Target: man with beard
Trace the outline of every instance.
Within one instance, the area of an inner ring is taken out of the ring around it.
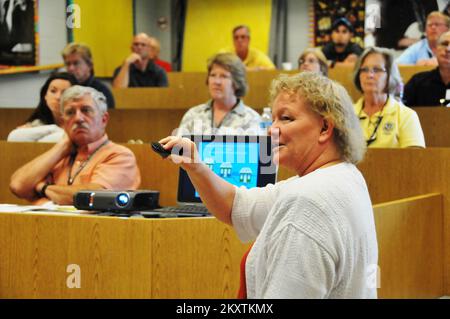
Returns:
[[[84,189],[123,189],[130,190],[139,188],[141,178],[134,154],[127,148],[109,141],[105,129],[109,118],[105,96],[93,88],[80,86],[73,86],[65,91],[61,99],[61,110],[64,122],[63,126],[66,134],[64,138],[50,149],[17,170],[11,178],[10,189],[18,197],[32,201],[34,205],[50,201],[62,205],[73,205],[73,195],[78,191]]]
[[[438,67],[430,71],[418,73],[412,77],[406,85],[404,91],[404,103],[408,106],[438,106],[442,104],[448,104],[450,100],[450,31],[448,31],[439,36],[437,47],[436,56],[438,63]]]
[[[327,59],[327,60],[331,61],[331,65],[332,67],[337,64],[351,64],[355,63],[358,57],[363,51],[361,47],[358,44],[351,42],[354,33],[352,24],[345,18],[342,17],[334,21],[332,25],[331,32],[331,42],[325,45],[322,50]]]
[[[115,70],[112,84],[114,88],[141,87],[168,87],[168,82],[167,75],[164,69],[157,65],[153,59],[156,57],[152,50],[152,42],[150,37],[144,33],[139,33],[134,38],[131,47],[132,52],[125,60],[122,65]]]

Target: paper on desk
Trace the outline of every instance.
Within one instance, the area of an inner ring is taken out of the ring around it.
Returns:
[[[73,206],[65,205],[57,205],[50,201],[40,205],[29,205],[27,206],[11,204],[0,204],[0,213],[3,212],[43,212],[70,213],[75,214],[88,214],[93,212],[91,212],[77,209]]]
[[[30,211],[32,209],[41,206],[26,206],[11,204],[0,204],[0,213],[5,213],[5,212],[9,213],[20,212]]]

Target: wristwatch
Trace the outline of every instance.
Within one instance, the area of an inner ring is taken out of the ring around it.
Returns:
[[[49,185],[53,185],[49,183],[45,183],[41,189],[39,193],[39,197],[43,198],[46,197],[47,197],[45,193],[46,190]]]

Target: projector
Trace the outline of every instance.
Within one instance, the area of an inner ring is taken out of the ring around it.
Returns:
[[[116,191],[108,190],[81,190],[74,194],[73,201],[74,199],[74,205],[77,209],[84,210],[106,211],[111,212],[129,212],[151,210],[159,207],[158,203],[159,201],[159,191],[143,190]]]

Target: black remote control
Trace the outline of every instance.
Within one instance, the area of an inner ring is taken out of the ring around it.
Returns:
[[[169,150],[164,149],[162,145],[158,142],[151,142],[151,146],[153,150],[154,151],[164,158],[165,158],[172,154],[171,153]]]

